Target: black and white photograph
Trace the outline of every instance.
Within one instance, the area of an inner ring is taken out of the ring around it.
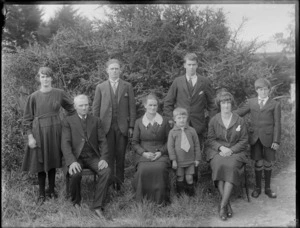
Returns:
[[[299,2],[291,0],[281,1],[195,1],[38,1],[34,2],[4,1],[2,5],[2,62],[1,79],[2,159],[1,227],[299,227],[296,210],[296,64],[299,29]]]

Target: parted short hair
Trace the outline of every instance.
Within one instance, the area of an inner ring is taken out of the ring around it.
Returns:
[[[217,95],[215,99],[215,103],[216,107],[220,110],[220,103],[223,101],[230,101],[232,106],[232,108],[236,106],[235,101],[233,95],[229,92],[225,90],[221,90],[221,91],[217,93]]]
[[[146,105],[149,99],[150,100],[156,100],[158,105],[159,105],[159,100],[157,96],[153,93],[149,93],[148,95],[144,97],[142,101],[143,105]]]
[[[47,77],[51,77],[54,81],[55,80],[54,75],[54,74],[51,68],[47,67],[40,67],[36,76],[35,75],[35,79],[39,82],[39,81],[40,74],[43,74],[49,76]]]
[[[271,86],[271,83],[265,78],[260,78],[256,80],[254,84],[255,88],[256,91],[258,88],[268,87],[270,90]]]
[[[109,59],[106,63],[106,68],[110,67],[108,66],[114,63],[117,63],[121,68],[121,64],[119,60],[117,59]]]
[[[188,60],[194,61],[198,62],[197,59],[198,58],[196,54],[194,53],[187,53],[184,57],[184,62],[186,62]]]
[[[178,107],[174,109],[173,112],[173,116],[174,118],[179,115],[183,115],[188,116],[188,113],[186,109],[181,107]]]

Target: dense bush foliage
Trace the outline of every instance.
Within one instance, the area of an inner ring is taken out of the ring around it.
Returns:
[[[187,5],[111,5],[107,20],[90,22],[86,20],[76,23],[71,27],[60,27],[56,34],[52,37],[47,45],[42,45],[36,42],[25,49],[18,49],[15,54],[8,53],[3,55],[5,69],[3,73],[3,112],[2,137],[4,156],[4,168],[15,168],[20,165],[20,158],[24,145],[22,129],[20,122],[22,115],[22,101],[20,101],[20,87],[25,94],[29,94],[39,87],[34,78],[40,66],[49,66],[55,73],[56,80],[54,86],[65,90],[72,95],[83,93],[87,94],[92,102],[96,85],[106,79],[105,64],[109,58],[119,58],[122,62],[122,77],[133,84],[137,103],[138,116],[142,115],[143,111],[140,98],[151,91],[156,93],[162,102],[174,78],[184,73],[182,57],[188,52],[194,52],[198,55],[199,61],[198,73],[208,78],[211,82],[214,89],[225,87],[235,96],[238,104],[245,100],[245,98],[255,94],[253,86],[254,80],[260,77],[268,77],[274,85],[281,84],[274,93],[276,96],[288,93],[289,76],[294,74],[287,69],[293,69],[292,63],[287,59],[275,57],[271,59],[255,55],[258,46],[255,41],[245,45],[238,41],[235,34],[230,32],[226,24],[225,16],[222,10],[213,11],[208,8],[200,11]]]

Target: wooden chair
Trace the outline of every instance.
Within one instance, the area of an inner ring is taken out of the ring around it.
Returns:
[[[82,170],[82,176],[91,176],[93,175],[94,179],[93,177],[94,183],[94,188],[95,190],[96,182],[97,174],[93,171],[90,169],[88,169],[86,168]],[[69,198],[70,196],[70,177],[69,173],[67,173],[66,178],[66,197]]]

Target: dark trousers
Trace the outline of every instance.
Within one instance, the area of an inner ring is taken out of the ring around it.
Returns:
[[[108,167],[101,170],[98,170],[98,164],[100,160],[98,157],[88,157],[86,158],[80,158],[79,157],[78,162],[81,166],[81,168],[88,168],[92,170],[97,173],[98,176],[96,184],[95,197],[93,205],[94,210],[95,209],[101,207],[103,207],[107,192],[108,186],[108,182],[110,175],[110,168]],[[82,174],[81,172],[77,172],[77,173],[70,176],[70,187],[71,199],[73,204],[80,204],[81,200],[81,184]]]
[[[110,158],[109,161],[109,166],[111,169],[111,175],[112,177],[116,177],[119,181],[123,183],[124,181],[124,170],[125,154],[128,141],[128,137],[123,135],[119,129],[116,125],[117,124],[112,124],[111,128],[110,128],[108,133],[106,136],[108,144],[108,149]]]

